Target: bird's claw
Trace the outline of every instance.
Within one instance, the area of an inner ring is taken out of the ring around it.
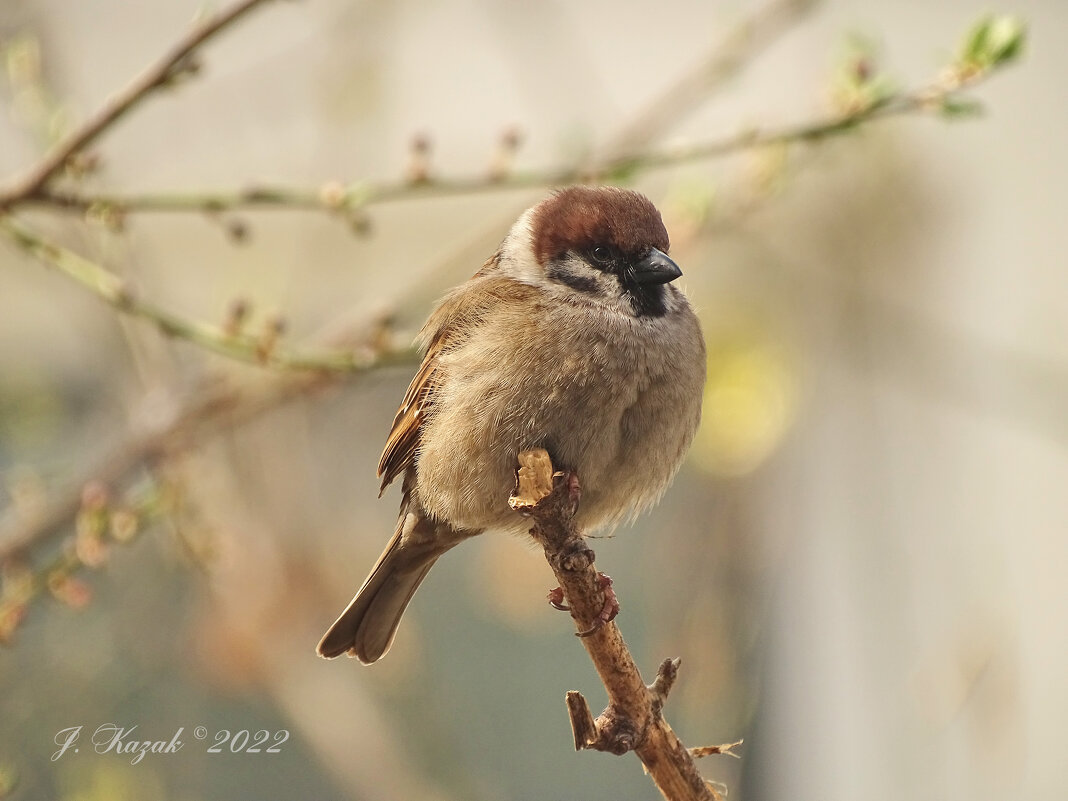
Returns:
[[[570,611],[570,606],[564,603],[565,599],[563,588],[558,586],[548,592],[548,600],[551,606],[556,609],[562,611]]]
[[[620,605],[614,589],[611,577],[604,573],[599,573],[600,586],[604,594],[604,604],[599,614],[588,629],[576,633],[576,636],[585,638],[591,636],[616,617],[620,610]]]
[[[580,637],[588,637],[616,618],[620,610],[620,605],[614,590],[612,578],[604,573],[599,573],[599,582],[604,595],[604,604],[600,612],[588,629],[575,633]],[[565,596],[562,587],[557,587],[549,591],[547,598],[550,604],[554,608],[561,611],[570,611],[570,606],[565,603]]]

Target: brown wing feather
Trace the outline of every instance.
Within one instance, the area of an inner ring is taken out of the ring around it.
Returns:
[[[470,329],[471,325],[456,325],[461,321],[471,323],[470,318],[480,316],[486,305],[497,301],[501,295],[500,283],[508,280],[494,274],[498,263],[499,252],[488,260],[469,282],[451,293],[431,315],[420,334],[420,339],[427,343],[427,349],[420,367],[409,386],[395,417],[378,466],[378,476],[382,478],[380,495],[390,483],[414,464],[420,443],[421,427],[433,402],[434,379],[439,355],[458,340],[457,330]],[[484,291],[471,291],[471,282],[478,282],[484,286]]]
[[[418,371],[409,386],[395,418],[378,466],[378,474],[382,479],[380,495],[397,476],[403,474],[414,462],[419,443],[421,425],[432,398],[432,378],[437,366],[437,357],[443,348],[445,337],[439,336],[430,346]]]

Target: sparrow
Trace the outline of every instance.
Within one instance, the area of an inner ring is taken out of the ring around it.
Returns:
[[[658,209],[644,196],[632,190],[599,186],[576,186],[558,190],[520,216],[494,255],[471,279],[448,293],[432,313],[417,338],[424,358],[397,411],[378,468],[382,491],[400,476],[402,497],[396,531],[359,591],[319,642],[318,653],[328,659],[346,653],[370,665],[389,650],[405,609],[436,560],[455,545],[486,530],[526,534],[530,524],[508,506],[520,451],[544,447],[558,470],[574,471],[582,483],[582,501],[575,520],[585,533],[629,520],[658,501],[681,465],[699,424],[707,359],[699,322],[683,292],[673,284],[682,272],[669,255],[669,236]]]

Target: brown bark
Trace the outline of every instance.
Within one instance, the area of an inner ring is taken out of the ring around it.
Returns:
[[[567,702],[577,749],[590,748],[620,755],[633,750],[645,766],[664,798],[670,801],[714,801],[718,795],[701,776],[690,752],[680,741],[662,715],[662,707],[677,673],[679,660],[664,660],[652,685],[645,684],[615,622],[603,622],[607,591],[612,592],[594,566],[594,554],[585,542],[573,519],[580,500],[579,476],[554,472],[548,453],[541,449],[520,453],[516,490],[510,501],[514,510],[533,519],[532,535],[540,543],[560,585],[581,639],[609,695],[608,706],[595,721],[584,698],[576,690],[568,693]]]

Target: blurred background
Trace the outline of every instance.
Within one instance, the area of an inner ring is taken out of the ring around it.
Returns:
[[[376,459],[415,364],[404,350],[439,295],[474,272],[545,186],[485,183],[489,171],[553,174],[623,153],[645,153],[824,119],[856,108],[857,92],[917,88],[938,80],[988,1],[834,0],[823,2],[414,2],[307,0],[265,4],[197,52],[201,70],[140,104],[91,148],[95,162],[58,182],[90,198],[116,193],[171,198],[170,210],[121,213],[102,203],[81,214],[38,203],[12,209],[19,224],[122,276],[139,297],[185,319],[229,326],[299,351],[358,341],[361,354],[396,353],[393,365],[334,377],[239,364],[122,314],[0,235],[0,555],[0,796],[16,799],[652,799],[657,792],[635,758],[573,752],[563,693],[581,689],[597,712],[606,699],[569,622],[543,602],[553,576],[529,542],[487,534],[443,557],[414,601],[390,655],[373,668],[315,657],[317,640],[360,583],[394,527],[398,490],[377,500]],[[708,757],[701,769],[736,799],[1062,798],[1068,702],[1068,296],[1066,278],[1068,6],[1061,0],[1015,0],[995,10],[1019,15],[1031,28],[1026,57],[971,91],[986,113],[958,121],[918,112],[859,126],[847,135],[617,173],[661,207],[710,349],[704,423],[687,464],[659,509],[594,546],[623,603],[619,623],[647,677],[669,655],[684,664],[666,716],[689,747],[745,739],[738,758]],[[0,7],[0,175],[13,178],[180,38],[203,8],[191,0],[4,0]],[[130,739],[167,740],[184,726],[180,753],[131,758],[82,750],[52,761],[63,728],[137,725]],[[311,202],[175,212],[178,200],[269,186],[298,188]],[[278,754],[208,753],[194,727],[290,733]],[[404,187],[421,175],[474,181],[469,193]],[[336,206],[382,184],[401,188],[390,202]]]

